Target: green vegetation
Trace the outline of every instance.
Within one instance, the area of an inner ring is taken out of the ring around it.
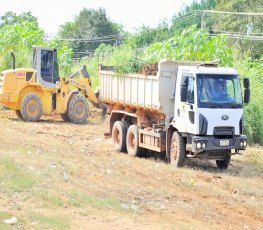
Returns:
[[[163,42],[158,42],[151,45],[147,48],[145,52],[144,57],[145,62],[150,63],[154,63],[163,59],[180,60],[200,61],[219,60],[221,65],[226,66],[232,66],[232,52],[227,43],[227,37],[224,35],[218,35],[210,38],[206,30],[199,29],[195,26],[191,26],[180,33]]]
[[[1,158],[0,165],[0,177],[1,183],[0,188],[9,190],[10,189],[17,191],[23,191],[27,189],[29,189],[36,183],[36,179],[34,175],[27,172],[20,166],[15,163],[13,159],[7,158]]]
[[[32,219],[31,223],[36,223],[36,225],[34,225],[34,229],[70,229],[70,223],[68,218],[60,215],[56,215],[48,216],[42,214],[32,213],[30,217],[31,221]]]
[[[0,70],[9,69],[11,68],[11,57],[10,53],[13,52],[16,56],[16,67],[25,67],[23,68],[31,67],[32,60],[31,55],[32,45],[47,46],[56,47],[58,50],[58,57],[60,64],[60,71],[62,75],[71,73],[71,69],[73,53],[72,49],[60,41],[56,40],[47,40],[45,37],[45,32],[39,28],[36,19],[29,13],[25,13],[17,16],[16,14],[9,12],[2,16],[1,19],[2,23],[0,23],[0,48]]]
[[[98,64],[115,66],[115,70],[121,74],[138,71],[144,64],[153,63],[165,58],[180,60],[219,60],[220,66],[234,66],[239,72],[242,77],[249,77],[251,81],[251,103],[245,107],[245,132],[248,136],[251,143],[263,144],[263,120],[261,116],[263,112],[262,95],[263,42],[238,39],[232,37],[225,31],[237,33],[241,36],[262,34],[263,28],[263,17],[248,15],[219,14],[203,12],[200,10],[215,10],[239,12],[262,12],[262,5],[260,0],[255,0],[252,5],[246,0],[241,1],[233,0],[229,1],[201,0],[181,9],[179,13],[175,14],[170,23],[165,19],[155,28],[143,26],[133,34],[123,31],[122,27],[108,18],[104,9],[93,10],[84,8],[72,21],[61,25],[57,38],[47,39],[44,31],[40,29],[36,18],[29,12],[18,15],[9,12],[2,16],[0,22],[0,71],[11,67],[10,51],[16,53],[17,67],[31,67],[30,51],[32,45],[44,45],[58,48],[60,75],[64,76],[69,74],[83,65],[87,65],[92,81],[92,85],[94,89],[99,85],[98,70]]]
[[[77,193],[73,191],[71,191],[70,195],[69,193],[70,198],[69,200],[69,204],[76,207],[86,207],[88,206],[92,208],[99,209],[109,209],[117,211],[123,211],[126,209],[123,209],[121,202],[112,198],[102,198],[84,193]]]

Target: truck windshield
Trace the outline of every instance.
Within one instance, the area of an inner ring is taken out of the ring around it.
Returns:
[[[239,79],[237,75],[226,75],[204,74],[197,74],[197,85],[198,107],[203,108],[242,108],[242,96],[241,92]]]

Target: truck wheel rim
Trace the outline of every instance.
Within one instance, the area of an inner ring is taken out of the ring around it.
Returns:
[[[171,153],[172,159],[176,160],[177,156],[177,142],[175,139],[172,144],[172,152]]]
[[[133,133],[132,132],[129,136],[129,146],[133,149],[135,149],[135,137]]]
[[[32,117],[36,116],[38,112],[38,104],[35,100],[31,100],[27,103],[26,110],[27,114]]]
[[[117,128],[114,132],[114,139],[117,144],[121,143],[120,142],[120,133],[118,129]]]
[[[77,118],[82,118],[85,112],[85,108],[83,104],[84,103],[79,102],[77,103],[76,103],[75,107],[74,112]]]

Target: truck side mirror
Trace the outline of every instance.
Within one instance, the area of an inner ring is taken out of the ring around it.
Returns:
[[[244,88],[249,89],[250,87],[250,82],[249,78],[244,78],[243,81]]]
[[[244,78],[243,80],[243,84],[245,89],[244,90],[244,103],[247,104],[249,103],[250,99],[250,82],[249,78]]]
[[[187,100],[187,93],[189,80],[188,77],[186,77],[182,79],[181,88],[181,93],[180,91],[181,97],[181,102],[186,102]]]
[[[247,104],[249,103],[250,99],[250,89],[249,88],[245,88],[244,91],[244,103]]]

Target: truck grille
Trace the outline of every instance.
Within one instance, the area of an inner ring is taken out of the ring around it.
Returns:
[[[229,137],[233,137],[235,132],[234,129],[234,127],[215,127],[214,130],[213,135],[214,133],[214,136],[220,137],[224,138],[223,137],[227,138]]]

